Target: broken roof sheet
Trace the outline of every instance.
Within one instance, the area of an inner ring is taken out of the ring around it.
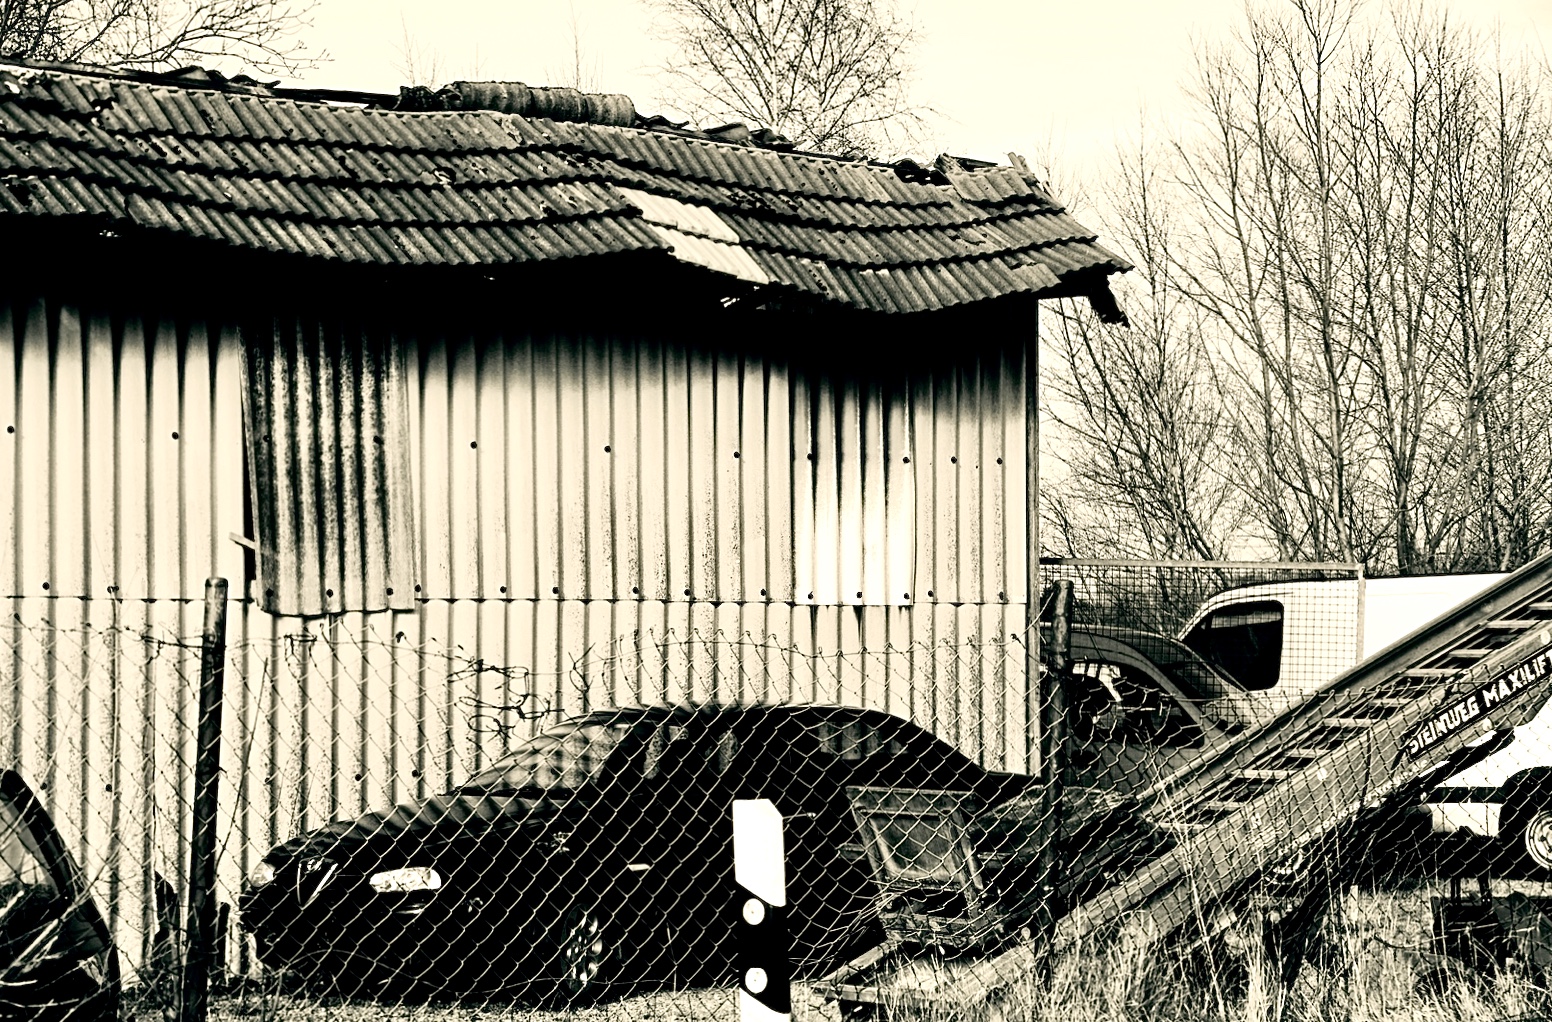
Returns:
[[[355,264],[491,266],[651,251],[759,286],[777,285],[870,311],[917,312],[1011,295],[1105,292],[1104,276],[1128,268],[1032,181],[1009,166],[967,170],[951,163],[937,174],[714,140],[681,130],[570,122],[489,110],[412,111],[210,87],[202,82],[8,64],[0,69],[0,215],[102,218],[233,246]]]

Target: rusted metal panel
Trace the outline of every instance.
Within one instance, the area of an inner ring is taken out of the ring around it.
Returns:
[[[344,318],[322,320],[282,314],[246,327],[243,395],[250,427],[248,449],[254,472],[254,509],[259,535],[261,588],[264,605],[280,614],[302,615],[409,608],[413,598],[406,589],[415,574],[413,512],[408,460],[410,445],[404,347],[383,328]],[[452,451],[447,460],[458,472],[458,452]],[[162,405],[153,392],[153,417]]]

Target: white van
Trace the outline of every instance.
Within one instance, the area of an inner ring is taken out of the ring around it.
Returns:
[[[1230,590],[1204,601],[1179,634],[1182,642],[1244,686],[1245,691],[1215,701],[1205,709],[1218,721],[1235,725],[1257,725],[1315,694],[1359,660],[1372,656],[1505,577],[1501,574],[1469,574],[1262,584]],[[1552,706],[1551,702],[1529,723],[1516,729],[1513,743],[1444,783],[1428,797],[1436,831],[1466,830],[1518,844],[1537,866],[1552,870]]]

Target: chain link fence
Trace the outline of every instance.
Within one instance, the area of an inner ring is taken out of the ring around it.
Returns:
[[[374,617],[281,622],[236,601],[226,647],[213,895],[217,907],[210,1014],[290,1018],[574,1011],[621,1017],[727,1018],[737,1011],[739,894],[732,875],[732,801],[769,798],[783,814],[794,1015],[935,1018],[995,1002],[1005,1014],[1047,1017],[1269,1017],[1288,1009],[1356,1015],[1394,1004],[1532,1005],[1540,978],[1488,940],[1495,907],[1540,897],[1552,821],[1539,787],[1538,721],[1455,709],[1491,682],[1506,708],[1539,677],[1540,638],[1503,622],[1552,621],[1549,594],[1526,591],[1405,661],[1328,689],[1356,661],[1496,579],[1394,588],[1397,610],[1379,606],[1391,580],[1364,579],[1355,566],[1243,566],[1061,561],[1044,565],[1043,684],[1023,685],[1030,634],[1010,630],[833,650],[746,631],[631,632],[582,645],[563,667],[500,663]],[[47,812],[82,881],[76,907],[48,928],[42,906],[65,893],[25,795],[0,792],[0,908],[11,1013],[45,1019],[94,982],[87,902],[117,954],[125,1017],[178,1017],[189,942],[202,650],[199,603],[127,605],[15,599],[0,656],[12,681],[0,724],[5,763]],[[1451,738],[1491,724],[1526,740],[1461,755]],[[1378,767],[1416,779],[1439,749],[1450,770],[1387,789]],[[43,1002],[14,993],[42,976],[55,985]],[[1319,769],[1338,779],[1369,772],[1364,784],[1319,788]],[[1450,877],[1494,876],[1451,897]],[[1455,973],[1483,976],[1465,993]]]

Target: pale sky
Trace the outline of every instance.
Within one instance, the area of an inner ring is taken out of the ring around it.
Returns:
[[[1221,37],[1242,18],[1244,0],[901,0],[920,30],[914,100],[942,115],[931,120],[927,146],[950,153],[1006,162],[1006,153],[1051,154],[1058,178],[1087,173],[1113,160],[1117,139],[1135,135],[1144,113],[1152,131],[1184,110],[1181,85],[1192,65],[1195,39]],[[642,113],[670,113],[650,69],[665,59],[665,46],[652,38],[650,10],[645,0],[319,0],[308,41],[333,59],[289,84],[393,92],[402,84],[406,32],[424,59],[434,52],[442,81],[464,78],[519,80],[535,86],[559,82],[571,72],[574,16],[587,70],[598,90],[629,93]],[[1499,28],[1507,51],[1529,51],[1542,59],[1552,47],[1552,0],[1441,0],[1452,15],[1486,29]],[[1386,0],[1370,0],[1370,6],[1381,10]]]

